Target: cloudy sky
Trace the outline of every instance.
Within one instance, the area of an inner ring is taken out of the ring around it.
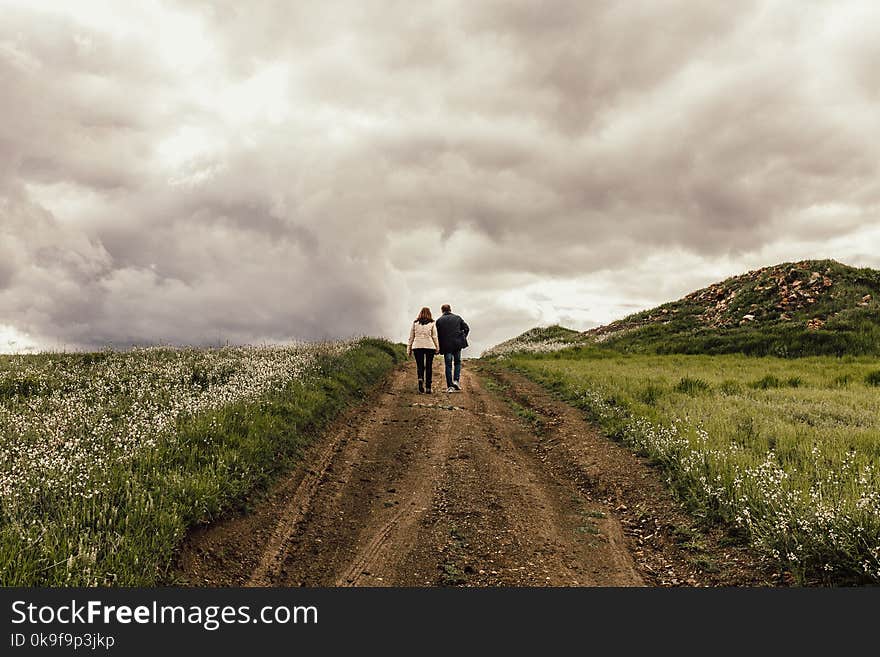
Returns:
[[[108,344],[252,342],[378,334],[402,340],[420,306],[449,302],[472,324],[474,352],[535,325],[559,322],[582,329],[679,296],[729,274],[786,260],[826,256],[854,265],[880,266],[880,3],[788,1],[460,2],[161,2],[0,0],[0,349],[97,347]]]

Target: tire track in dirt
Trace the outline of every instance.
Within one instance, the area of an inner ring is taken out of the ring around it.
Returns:
[[[416,428],[424,440],[418,443],[422,447],[406,471],[399,471],[392,490],[410,502],[402,506],[388,519],[384,520],[386,513],[382,510],[376,510],[374,522],[367,522],[358,540],[361,547],[344,573],[336,579],[335,586],[375,585],[383,583],[392,584],[401,582],[399,558],[414,553],[418,542],[420,521],[431,505],[435,494],[434,481],[448,455],[452,420],[451,409],[441,404],[405,405],[420,415]],[[411,377],[404,376],[402,396],[406,398],[405,388]],[[403,578],[404,583],[418,583]]]
[[[331,462],[338,448],[338,444],[334,442],[329,444],[318,458],[321,470],[306,472],[292,497],[299,502],[284,506],[279,516],[278,522],[260,557],[258,564],[246,582],[246,586],[268,586],[280,573],[282,557],[300,520],[308,510],[312,497],[320,484],[322,475]]]
[[[640,585],[642,581],[626,548],[608,536],[621,534],[619,525],[595,505],[583,499],[569,482],[556,479],[541,466],[529,448],[532,435],[504,402],[487,392],[476,376],[472,376],[468,395],[462,404],[467,427],[456,434],[454,450],[459,457],[450,463],[442,490],[438,524],[447,534],[440,583],[464,584],[475,586],[527,586]],[[601,528],[592,518],[604,517]]]

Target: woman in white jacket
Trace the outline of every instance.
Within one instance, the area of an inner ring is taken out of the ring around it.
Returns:
[[[415,355],[418,375],[418,387],[419,393],[431,393],[432,379],[432,366],[434,355],[439,352],[439,345],[435,323],[429,307],[423,307],[411,327],[408,345],[408,356]]]

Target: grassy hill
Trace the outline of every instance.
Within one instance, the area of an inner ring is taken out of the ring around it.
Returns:
[[[810,260],[767,267],[725,280],[689,294],[683,298],[576,335],[560,326],[533,330],[490,350],[489,354],[519,350],[530,351],[552,350],[577,344],[598,344],[627,352],[706,354],[737,353],[791,357],[818,355],[880,355],[880,271],[867,268],[853,268],[832,260]]]
[[[483,356],[499,355],[510,352],[538,352],[551,351],[583,343],[586,339],[583,333],[560,326],[555,325],[548,327],[537,327],[529,330],[516,337],[498,344],[483,352]]]

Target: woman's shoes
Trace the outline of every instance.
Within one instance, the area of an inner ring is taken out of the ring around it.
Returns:
[[[432,394],[432,392],[431,388],[427,388],[425,392],[427,393],[425,394]]]
[[[420,394],[425,392],[425,390],[424,383],[422,379],[419,379],[418,384],[418,391]]]

